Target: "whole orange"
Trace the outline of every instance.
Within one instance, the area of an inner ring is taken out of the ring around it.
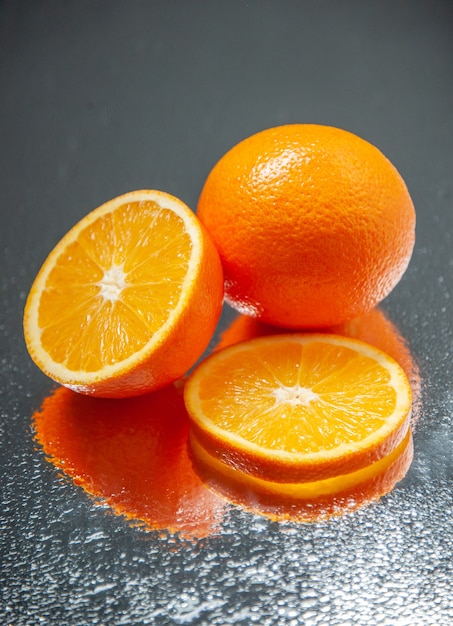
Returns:
[[[415,209],[404,180],[389,160],[372,144],[347,131],[327,126],[307,124],[291,124],[264,130],[238,143],[219,160],[208,176],[199,199],[197,215],[210,233],[219,252],[224,267],[226,299],[235,308],[269,323],[290,328],[313,328],[342,323],[371,309],[390,293],[405,272],[412,253],[415,237]]]

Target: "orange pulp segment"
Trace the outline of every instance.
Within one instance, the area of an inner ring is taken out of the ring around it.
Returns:
[[[376,307],[370,311],[343,324],[318,331],[324,333],[340,335],[357,339],[376,347],[394,359],[403,369],[411,385],[412,397],[411,426],[414,426],[420,416],[421,406],[421,381],[419,367],[414,357],[411,353],[408,343],[397,327],[380,307]],[[238,314],[220,335],[219,341],[215,345],[214,350],[219,350],[233,344],[248,340],[257,337],[278,334],[288,333],[287,329],[272,326],[250,316]]]
[[[192,211],[180,200],[164,192],[147,190],[127,193],[104,204],[87,215],[66,234],[46,259],[32,286],[25,308],[24,330],[27,347],[33,360],[51,378],[76,391],[108,397],[138,395],[162,387],[183,375],[195,362],[207,346],[220,316],[223,297],[223,276],[219,257],[209,237]]]
[[[300,483],[321,480],[354,472],[375,462],[392,452],[403,440],[408,430],[411,410],[411,389],[406,376],[400,366],[383,352],[358,340],[327,334],[285,334],[257,338],[228,347],[211,355],[194,370],[185,386],[185,401],[191,421],[193,436],[210,455],[240,471],[261,479],[282,483]]]

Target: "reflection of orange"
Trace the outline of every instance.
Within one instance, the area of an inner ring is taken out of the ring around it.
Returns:
[[[403,369],[411,384],[413,400],[412,417],[412,426],[416,422],[420,408],[421,381],[418,367],[411,354],[408,345],[396,327],[386,316],[381,308],[377,307],[367,314],[340,325],[324,329],[318,332],[326,332],[358,339],[376,347],[391,356]],[[218,343],[215,348],[216,350],[256,337],[289,332],[284,329],[266,324],[254,318],[244,315],[239,315],[222,334]]]
[[[88,492],[109,505],[113,511],[149,528],[173,531],[185,537],[203,537],[215,532],[221,521],[224,503],[215,491],[255,513],[269,515],[275,519],[314,520],[359,506],[388,492],[405,475],[412,457],[412,440],[403,442],[394,457],[383,460],[382,464],[362,476],[348,477],[349,490],[344,487],[335,494],[318,493],[316,498],[300,485],[297,499],[272,488],[272,483],[265,485],[247,483],[242,476],[217,471],[211,464],[197,460],[193,469],[187,446],[188,432],[188,417],[183,403],[181,386],[173,385],[151,394],[131,399],[113,400],[91,398],[60,388],[44,401],[42,408],[34,415],[36,437],[52,463],[61,469]],[[385,351],[401,365],[411,381],[416,418],[420,395],[420,381],[417,368],[405,343],[398,331],[378,308],[366,315],[329,331],[363,340]],[[254,337],[283,331],[246,316],[238,316],[223,333],[216,349]],[[214,491],[206,488],[205,484],[213,487]]]
[[[413,457],[412,433],[408,431],[406,437],[392,453],[370,466],[353,473],[315,482],[298,484],[294,483],[289,484],[275,483],[255,478],[219,461],[206,452],[192,436],[191,441],[192,456],[197,470],[205,481],[214,489],[232,501],[256,513],[264,514],[275,520],[314,521],[355,509],[379,498],[390,491],[406,474]]]
[[[52,462],[70,476],[87,491],[110,505],[113,511],[152,529],[166,529],[187,537],[202,537],[214,532],[220,522],[224,504],[215,494],[206,488],[194,471],[187,452],[188,420],[180,389],[173,385],[152,394],[132,399],[112,400],[90,398],[61,387],[45,400],[41,409],[33,416],[37,439]]]

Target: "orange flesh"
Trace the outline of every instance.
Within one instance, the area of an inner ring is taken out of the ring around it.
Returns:
[[[329,333],[357,339],[377,348],[395,360],[402,368],[410,382],[412,393],[412,406],[411,421],[412,427],[418,419],[421,408],[421,379],[418,365],[414,359],[404,338],[396,327],[378,306],[366,314],[355,318],[349,322],[321,331]],[[214,348],[215,351],[256,337],[287,333],[287,329],[272,326],[254,318],[239,314],[222,333],[218,342]]]
[[[161,207],[154,200],[126,203],[113,212],[105,214],[84,229],[59,257],[48,277],[40,302],[38,322],[42,332],[41,341],[43,347],[55,361],[74,371],[96,372],[106,365],[113,365],[133,355],[147,344],[168,318],[179,300],[183,282],[187,272],[192,247],[183,220],[172,211]],[[77,341],[72,337],[75,328],[81,329]],[[149,255],[150,245],[154,252]]]
[[[210,416],[218,427],[267,449],[306,454],[331,450],[342,444],[362,442],[369,434],[378,431],[395,409],[396,393],[389,384],[390,376],[387,370],[372,359],[341,346],[325,346],[321,351],[319,343],[300,345],[289,342],[281,342],[252,355],[244,352],[238,357],[213,364],[205,384],[201,383],[199,394],[203,413]]]

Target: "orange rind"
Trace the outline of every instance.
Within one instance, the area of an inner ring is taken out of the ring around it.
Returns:
[[[185,386],[184,398],[190,418],[193,437],[214,459],[255,478],[280,483],[300,483],[318,481],[357,471],[379,461],[396,449],[408,433],[411,411],[411,388],[402,368],[383,352],[358,340],[327,334],[294,334],[263,337],[240,343],[214,353],[198,366],[190,376]]]
[[[369,311],[386,297],[398,283],[408,266],[414,246],[416,217],[412,200],[404,180],[393,164],[376,146],[346,130],[318,124],[286,124],[257,132],[231,147],[215,164],[206,178],[197,205],[197,215],[211,235],[221,257],[225,275],[225,298],[237,310],[271,324],[289,329],[319,329],[342,323]]]
[[[209,236],[194,214],[181,200],[161,191],[143,190],[128,193],[107,202],[87,215],[66,234],[49,255],[40,270],[29,293],[24,312],[24,331],[27,348],[32,358],[42,371],[57,382],[77,392],[107,397],[123,397],[143,394],[167,385],[187,372],[206,349],[220,317],[223,299],[223,274],[218,254]]]
[[[413,440],[410,428],[402,441],[390,454],[369,466],[349,474],[307,483],[277,483],[254,477],[220,461],[208,453],[198,442],[192,433],[190,440],[191,457],[195,469],[202,479],[212,490],[234,503],[256,514],[264,514],[276,520],[285,520],[311,522],[337,515],[356,509],[379,499],[391,491],[405,476],[413,459]]]

